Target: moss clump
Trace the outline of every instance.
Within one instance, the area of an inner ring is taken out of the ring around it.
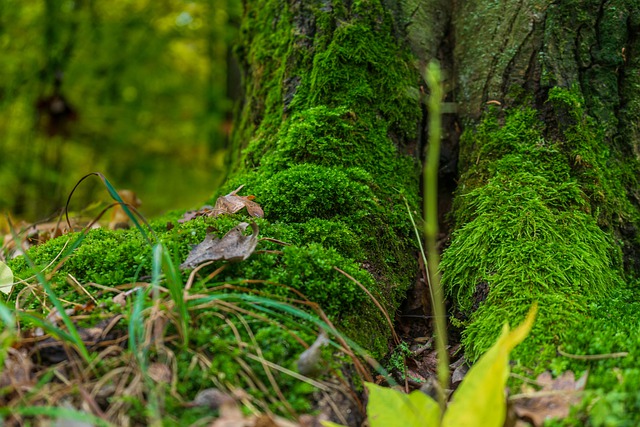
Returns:
[[[335,217],[349,218],[357,220],[376,210],[375,205],[375,197],[370,187],[363,182],[371,182],[372,178],[361,170],[352,170],[336,167],[326,167],[307,164],[292,167],[276,174],[268,180],[264,184],[259,190],[259,194],[264,202],[264,207],[269,213],[269,218],[276,221],[300,223],[312,218],[329,219]]]
[[[232,285],[234,289],[216,291],[219,295],[252,290],[270,296],[274,302],[301,299],[288,288],[298,291],[320,305],[339,328],[350,331],[350,337],[359,343],[367,345],[377,357],[386,351],[387,328],[382,316],[362,290],[352,281],[333,268],[338,267],[354,277],[375,294],[380,294],[379,284],[357,263],[339,254],[330,243],[331,231],[345,227],[338,222],[317,220],[294,226],[284,224],[272,225],[266,220],[258,220],[262,236],[294,243],[284,248],[268,241],[260,243],[257,250],[272,249],[282,250],[283,254],[255,253],[245,262],[228,265],[226,270],[212,281],[196,281],[191,292],[208,295],[215,286]],[[255,356],[259,350],[268,361],[295,371],[296,358],[305,348],[301,342],[313,342],[318,328],[303,318],[293,318],[282,310],[271,308],[265,313],[255,309],[256,304],[220,295],[232,305],[195,308],[190,309],[190,334],[189,351],[175,351],[180,382],[179,393],[186,400],[192,399],[197,392],[215,385],[223,389],[229,384],[249,390],[256,399],[271,403],[271,411],[286,412],[278,399],[274,399],[268,377],[259,361],[245,358],[248,352]],[[87,295],[79,292],[65,280],[70,273],[82,284],[94,281],[100,285],[113,286],[148,280],[152,269],[151,248],[137,231],[91,230],[78,248],[50,280],[58,297],[66,301],[87,303]],[[208,231],[221,236],[240,221],[250,219],[242,214],[227,217],[195,219],[167,230],[154,223],[158,236],[172,252],[177,264],[185,258],[192,244],[201,241]],[[295,411],[306,412],[310,410],[312,387],[289,376],[276,374],[278,385]],[[63,250],[68,239],[74,240],[78,235],[67,235],[50,241],[29,251],[29,255],[42,270]],[[47,299],[37,290],[37,294],[25,292],[21,297],[21,307],[48,313],[39,301]],[[9,263],[16,276],[25,279],[33,274],[21,257]],[[115,294],[107,292],[98,297],[97,292],[91,292],[104,306],[95,313],[101,315],[114,308],[111,299]],[[302,226],[325,243],[307,241],[297,230]],[[211,364],[193,366],[195,354]],[[194,410],[183,409],[176,414],[187,419]],[[120,327],[126,327],[129,313],[116,307],[126,317]],[[233,306],[246,310],[244,315],[229,308]],[[208,273],[219,267],[218,263],[202,271]],[[174,326],[168,325],[167,336],[175,332]],[[183,271],[182,280],[186,282],[188,273]],[[258,316],[252,317],[245,314],[254,311]],[[263,387],[256,387],[256,381],[262,381]]]
[[[640,169],[637,161],[619,157],[621,156],[606,138],[607,129],[598,125],[586,112],[585,102],[574,89],[570,91],[557,87],[550,90],[548,102],[555,108],[558,125],[563,129],[561,142],[563,150],[569,157],[573,175],[577,180],[589,203],[590,210],[597,219],[599,226],[606,230],[614,231],[627,224],[640,225],[640,215],[631,203],[627,189],[637,188]]]
[[[418,100],[413,94],[419,78],[410,65],[410,56],[395,37],[397,26],[381,1],[358,0],[350,3],[335,3],[328,10],[324,2],[314,1],[291,5],[285,2],[272,1],[260,7],[247,6],[243,45],[239,50],[250,80],[247,87],[249,100],[242,108],[236,136],[238,143],[234,152],[237,167],[223,191],[230,191],[241,183],[263,203],[267,218],[275,227],[302,232],[308,241],[329,245],[347,260],[364,265],[383,285],[380,289],[380,298],[392,312],[411,281],[415,265],[413,236],[404,197],[415,211],[418,204],[417,163],[411,153],[420,112]],[[279,37],[266,36],[254,30],[261,26]],[[326,226],[341,233],[333,237]]]
[[[281,127],[276,144],[277,149],[265,155],[260,164],[271,170],[281,170],[293,165],[302,163],[315,164],[324,166],[359,167],[376,176],[382,176],[396,171],[397,163],[400,159],[396,159],[398,148],[387,137],[389,126],[388,122],[379,120],[369,120],[367,116],[361,117],[356,112],[359,108],[349,109],[344,106],[335,108],[319,105],[294,113]],[[412,163],[405,163],[404,168],[411,167]],[[250,145],[248,153],[250,156],[252,147]],[[381,163],[380,159],[388,159]]]
[[[466,131],[461,140],[464,163],[468,165],[455,201],[457,226],[451,245],[442,258],[443,281],[467,320],[463,340],[468,357],[473,360],[491,345],[505,320],[515,325],[523,318],[531,302],[540,301],[540,314],[530,338],[514,352],[514,357],[530,365],[553,359],[556,345],[568,342],[571,334],[583,320],[590,302],[604,298],[623,284],[621,251],[610,231],[613,218],[631,218],[635,214],[616,178],[624,173],[619,170],[604,171],[615,162],[604,148],[603,136],[585,114],[575,93],[557,88],[550,92],[549,104],[556,109],[558,136],[538,121],[536,111],[527,107],[513,108],[501,114],[494,110],[487,113],[485,118],[475,129]],[[585,159],[583,164],[576,164],[576,156]]]

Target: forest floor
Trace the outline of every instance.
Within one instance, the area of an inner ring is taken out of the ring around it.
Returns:
[[[274,427],[315,426],[332,412],[343,412],[340,421],[353,426],[363,418],[346,413],[362,411],[365,400],[358,382],[376,371],[361,372],[363,358],[350,370],[342,370],[343,382],[337,385],[325,376],[306,371],[304,377],[293,372],[305,347],[295,347],[277,357],[272,348],[249,343],[263,331],[247,329],[249,338],[232,327],[234,338],[241,343],[223,363],[244,363],[245,384],[233,388],[219,376],[219,387],[203,387],[200,379],[190,378],[185,372],[210,372],[217,360],[196,346],[184,346],[185,335],[197,336],[200,332],[175,317],[183,309],[189,311],[186,318],[202,316],[194,306],[180,306],[180,295],[188,301],[191,286],[207,298],[216,295],[194,285],[194,272],[185,284],[171,275],[178,267],[160,253],[151,265],[152,275],[131,283],[115,286],[76,282],[71,274],[66,279],[72,291],[53,298],[50,280],[66,261],[67,246],[91,245],[93,233],[104,240],[106,233],[96,230],[76,241],[64,238],[75,228],[61,229],[58,222],[26,227],[23,244],[33,244],[31,255],[37,257],[42,249],[54,253],[46,274],[10,280],[17,290],[10,299],[14,308],[0,304],[0,316],[5,326],[0,338],[0,360],[5,364],[0,374],[0,414],[6,426],[31,425],[80,426],[103,425],[150,425],[269,426]],[[576,349],[586,340],[599,349],[597,356],[573,355],[561,349],[549,370],[515,364],[509,384],[511,389],[505,426],[542,426],[548,418],[565,419],[556,425],[615,425],[635,418],[623,412],[633,410],[634,386],[640,377],[627,356],[632,353],[611,350],[629,345],[639,310],[631,292],[622,292],[594,307],[585,335],[576,337]],[[418,390],[437,398],[437,357],[430,308],[422,305],[428,290],[425,271],[421,271],[394,320],[396,340],[379,362],[382,369],[368,379],[380,385],[392,385],[405,392]],[[449,354],[452,391],[461,383],[469,369],[460,344],[460,331],[449,321]],[[243,257],[256,249],[251,235],[239,233],[231,257]],[[10,247],[13,236],[4,238],[2,285],[8,280],[7,264],[19,270],[17,261],[8,261],[17,246]],[[130,219],[119,210],[104,228],[126,228]],[[216,306],[237,313],[257,305],[259,294],[246,307],[235,301]],[[182,227],[203,213],[173,214],[171,223]],[[600,320],[611,316],[612,307],[622,307],[614,327]],[[314,393],[314,387],[324,390],[332,388],[350,399],[341,403],[334,392]],[[271,306],[294,313],[294,306],[275,301]],[[313,355],[312,349],[323,351],[320,338],[302,354]],[[358,353],[343,342],[338,353],[354,352],[354,364]],[[280,380],[276,373],[293,376],[296,385]],[[277,249],[263,249],[260,256],[280,255]],[[164,218],[151,229],[171,229]],[[208,280],[222,274],[224,266],[209,272]],[[259,209],[246,197],[241,208]],[[314,340],[310,332],[297,331],[298,337]],[[227,283],[227,289],[239,290],[243,283]],[[259,374],[249,363],[257,362],[265,371]],[[275,415],[277,411],[298,421],[289,421]],[[48,307],[45,317],[37,315],[39,308]],[[37,245],[52,238],[60,244]],[[586,382],[593,379],[590,391],[584,392]],[[250,360],[237,357],[246,349]],[[122,234],[130,237],[138,232],[133,229]],[[274,315],[273,310],[252,315]],[[580,403],[585,392],[591,400]],[[295,330],[283,322],[288,333]],[[275,247],[284,243],[271,239]],[[19,329],[12,328],[17,317]],[[156,286],[157,291],[141,292]],[[230,326],[229,318],[221,317]]]

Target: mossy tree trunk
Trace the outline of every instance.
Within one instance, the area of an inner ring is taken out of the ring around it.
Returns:
[[[640,151],[640,5],[633,1],[506,1],[496,2],[459,2],[452,12],[448,44],[451,48],[452,96],[457,104],[461,126],[458,186],[453,211],[455,230],[443,260],[444,281],[466,321],[464,340],[468,356],[475,358],[490,344],[504,321],[518,321],[534,300],[541,304],[541,313],[531,340],[519,351],[525,360],[542,360],[556,356],[556,347],[569,345],[585,324],[589,303],[611,299],[640,269],[640,196],[638,186]]]
[[[406,0],[400,4],[387,1],[266,1],[246,3],[239,56],[243,65],[245,94],[235,131],[234,170],[227,189],[244,182],[265,206],[267,220],[295,225],[308,239],[332,246],[367,270],[384,289],[382,298],[393,311],[412,280],[414,250],[403,197],[415,208],[418,191],[416,162],[426,133],[420,110],[420,71],[429,60],[438,59],[447,73],[448,101],[457,108],[444,119],[448,132],[444,145],[441,186],[444,200],[456,186],[450,221],[452,237],[443,257],[444,282],[466,327],[463,336],[469,358],[476,358],[492,341],[505,320],[518,321],[534,300],[542,305],[532,346],[551,358],[565,333],[580,322],[590,301],[607,296],[640,267],[638,227],[640,223],[638,184],[640,149],[639,5],[632,1],[571,1],[515,0],[464,2]],[[345,235],[339,238],[329,231],[333,227]],[[403,47],[408,43],[414,54],[410,57]]]
[[[320,248],[324,251],[336,251],[346,262],[356,266],[364,283],[390,312],[395,311],[417,274],[415,237],[406,206],[418,211],[420,166],[416,155],[417,131],[421,116],[418,72],[414,68],[410,51],[403,41],[399,10],[389,9],[388,4],[378,1],[339,2],[271,0],[245,3],[242,40],[237,52],[244,74],[244,95],[234,130],[232,156],[233,171],[221,193],[243,184],[264,208],[266,220],[277,229],[293,230],[297,255]],[[312,289],[310,272],[300,271],[286,261],[293,283],[287,281],[334,316],[349,334],[379,357],[386,352],[391,331],[378,310],[352,294],[369,297],[335,269],[323,290]],[[322,259],[322,254],[308,252],[322,268],[343,267]]]

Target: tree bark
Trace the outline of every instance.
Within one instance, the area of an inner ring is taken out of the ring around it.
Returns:
[[[503,1],[497,2],[458,2],[452,15],[453,91],[464,130],[460,139],[459,178],[454,205],[455,231],[443,259],[444,281],[467,323],[463,335],[467,355],[473,360],[489,346],[505,319],[512,323],[523,317],[529,304],[538,300],[542,309],[533,334],[537,337],[521,347],[518,354],[539,362],[556,356],[556,347],[565,344],[583,321],[589,302],[606,298],[640,267],[638,228],[640,224],[638,183],[640,155],[638,61],[640,6],[634,2],[602,1]]]
[[[405,0],[401,3],[371,1],[274,1],[246,2],[242,44],[238,51],[243,66],[245,95],[235,131],[232,177],[226,189],[245,182],[263,204],[269,220],[307,229],[312,221],[338,222],[357,237],[341,248],[341,255],[356,261],[379,282],[384,306],[393,313],[415,275],[413,234],[402,202],[405,196],[414,210],[418,195],[416,159],[420,155],[426,131],[419,107],[421,80],[417,77],[429,60],[438,59],[449,75],[447,100],[456,110],[444,118],[448,133],[444,143],[441,185],[444,202],[456,188],[450,222],[452,235],[442,263],[443,279],[454,302],[452,309],[464,323],[463,338],[468,357],[473,360],[491,344],[504,321],[517,322],[535,300],[542,304],[533,339],[520,350],[524,356],[550,358],[586,313],[589,301],[607,296],[640,266],[638,227],[640,223],[638,183],[640,151],[639,10],[635,2],[514,0],[467,2]],[[327,242],[323,231],[304,234],[310,241]],[[408,39],[414,58],[403,50]]]

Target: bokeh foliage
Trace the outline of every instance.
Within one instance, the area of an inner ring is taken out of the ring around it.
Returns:
[[[9,211],[20,217],[32,220],[45,216],[61,206],[76,181],[86,173],[99,170],[120,188],[131,188],[143,200],[143,213],[153,214],[166,209],[193,206],[209,196],[224,174],[223,155],[233,102],[229,99],[235,85],[228,75],[230,52],[240,14],[240,1],[226,0],[5,0],[0,3],[0,186],[0,211]],[[84,184],[73,204],[77,210],[102,196],[97,184]]]

